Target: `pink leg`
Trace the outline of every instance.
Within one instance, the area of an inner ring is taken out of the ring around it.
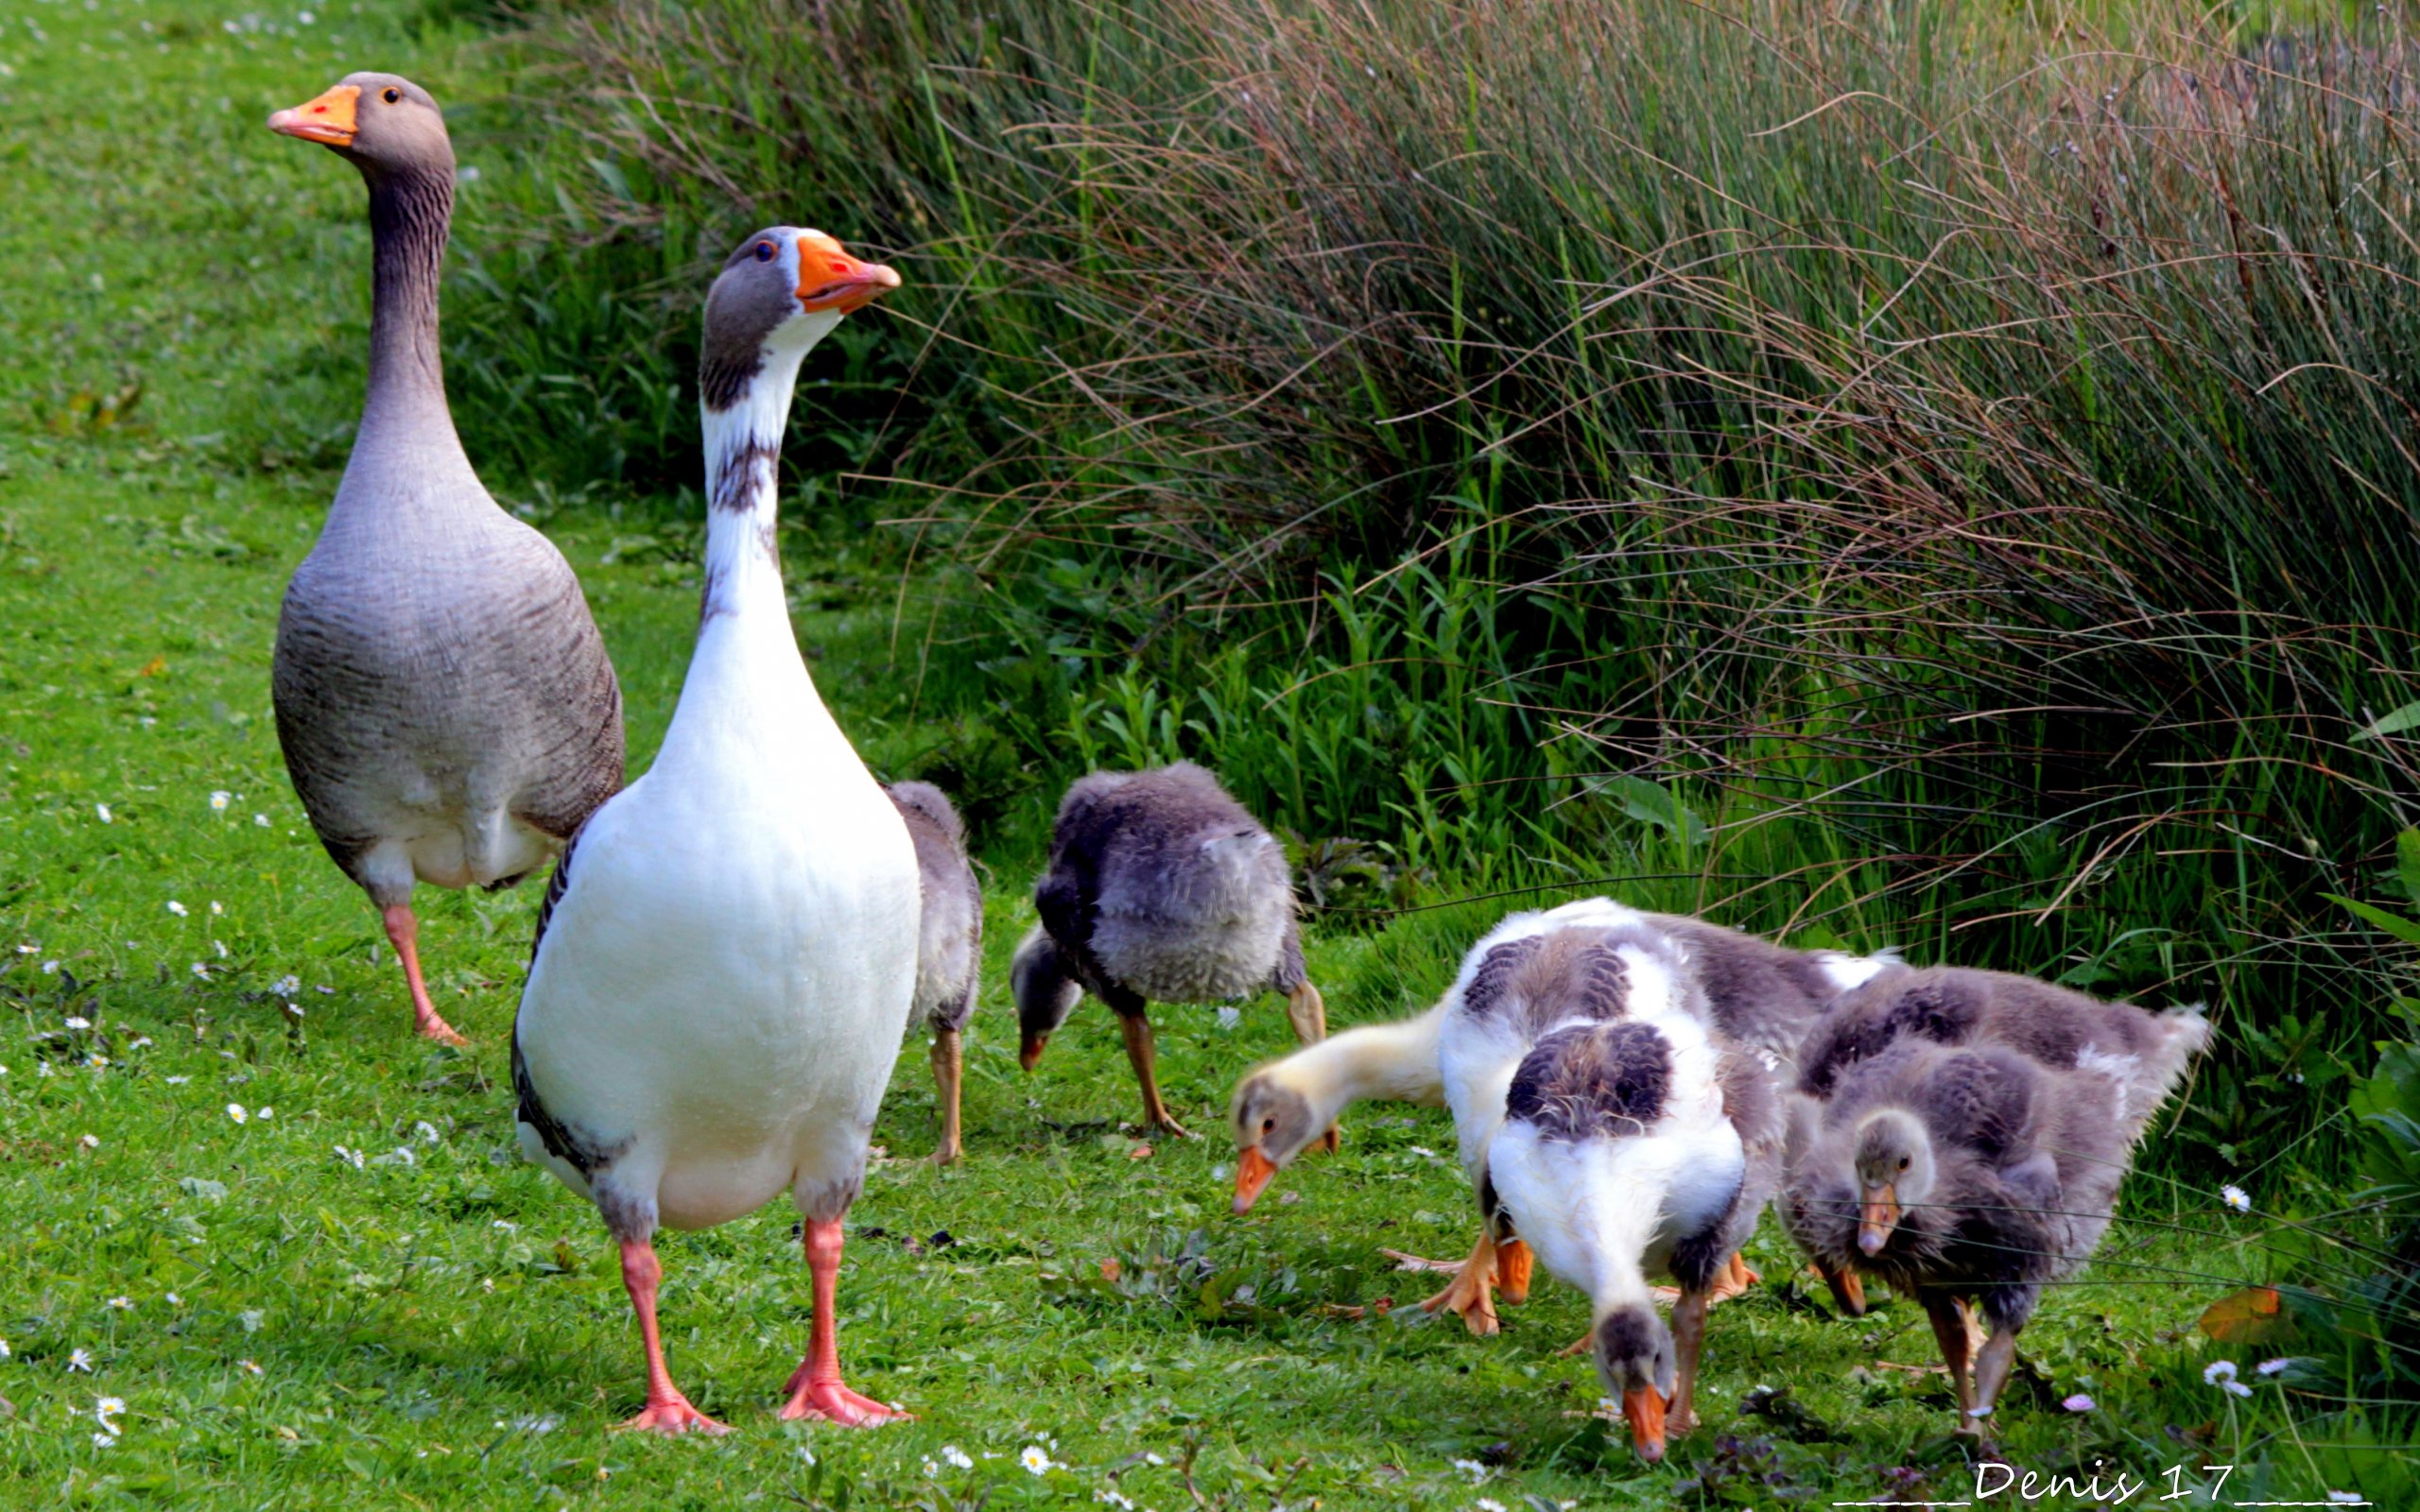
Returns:
[[[837,1343],[837,1275],[843,1246],[842,1222],[837,1218],[826,1221],[808,1220],[804,1226],[804,1248],[811,1276],[813,1302],[809,1352],[785,1385],[792,1394],[779,1414],[783,1419],[816,1418],[848,1426],[869,1426],[894,1419],[911,1417],[851,1390],[842,1383]]]
[[[729,1428],[699,1412],[670,1380],[661,1348],[656,1306],[662,1268],[648,1240],[624,1241],[620,1246],[623,1279],[638,1320],[647,1356],[647,1399],[644,1410],[618,1426],[623,1430],[644,1429],[670,1435],[693,1430],[715,1435],[727,1433]]]
[[[382,909],[382,918],[387,934],[402,963],[413,1005],[416,1032],[426,1039],[459,1046],[469,1042],[440,1017],[426,988],[417,955],[417,921],[408,903],[389,905]]]

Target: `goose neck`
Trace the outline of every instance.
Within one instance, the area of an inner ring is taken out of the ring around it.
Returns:
[[[788,622],[778,560],[778,509],[776,483],[780,448],[801,353],[769,353],[766,365],[725,407],[701,406],[707,463],[706,498],[708,519],[701,623],[708,625],[721,617],[780,625],[786,638]]]
[[[441,425],[450,436],[452,424],[445,399],[439,335],[439,292],[442,260],[448,238],[454,190],[451,163],[375,173],[368,178],[373,252],[372,353],[363,430],[373,434],[391,425]]]

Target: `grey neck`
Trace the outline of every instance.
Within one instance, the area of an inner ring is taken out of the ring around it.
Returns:
[[[445,398],[439,336],[439,289],[442,258],[448,237],[454,189],[450,164],[397,171],[367,171],[373,248],[372,354],[361,432],[364,441],[394,431],[422,432],[441,426],[450,442],[453,427]]]

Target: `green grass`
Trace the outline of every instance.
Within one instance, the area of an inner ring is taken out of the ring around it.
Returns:
[[[890,558],[838,523],[785,542],[801,637],[845,723],[877,765],[981,771],[993,965],[970,1040],[965,1166],[932,1171],[930,1087],[911,1043],[886,1108],[842,1280],[843,1350],[856,1385],[918,1411],[920,1422],[861,1435],[778,1425],[775,1390],[804,1346],[805,1281],[786,1210],[665,1245],[666,1345],[684,1387],[740,1431],[723,1442],[657,1442],[607,1432],[638,1404],[637,1345],[602,1229],[590,1210],[513,1156],[506,1043],[537,893],[422,894],[425,946],[444,1012],[476,1040],[467,1055],[419,1045],[369,907],[320,854],[282,776],[267,700],[276,596],[315,531],[358,396],[368,247],[350,169],[258,124],[351,66],[396,65],[473,108],[460,122],[470,163],[491,150],[479,113],[522,86],[485,43],[381,4],[249,30],[236,5],[35,5],[0,24],[0,1504],[340,1507],[1091,1504],[1110,1487],[1148,1507],[1668,1504],[1699,1461],[1714,1504],[1768,1506],[1777,1495],[1964,1494],[1937,1381],[1879,1366],[1928,1359],[1925,1327],[1904,1302],[1855,1325],[1827,1317],[1768,1224],[1751,1253],[1770,1284],[1715,1314],[1708,1431],[1649,1471],[1593,1418],[1590,1371],[1554,1353],[1585,1325],[1580,1299],[1547,1284],[1493,1342],[1405,1315],[1354,1322],[1324,1309],[1421,1293],[1376,1248],[1457,1253],[1471,1221],[1443,1116],[1374,1107],[1351,1116],[1342,1155],[1306,1162],[1247,1221],[1226,1217],[1219,1119],[1233,1077],[1288,1040],[1271,1003],[1224,1031],[1205,1009],[1162,1015],[1163,1071],[1172,1105],[1208,1138],[1134,1158],[1133,1094],[1105,1013],[1088,1005],[1031,1077],[1016,1072],[1003,977],[1052,777],[998,755],[1004,737],[916,702],[913,643],[892,661]],[[2199,1379],[2216,1349],[2191,1325],[2234,1282],[2276,1275],[2275,1218],[2229,1218],[2208,1193],[2147,1177],[2091,1278],[2052,1297],[2026,1346],[2042,1377],[2008,1411],[2003,1444],[2035,1469],[2107,1455],[2140,1477],[2204,1458],[2239,1465],[2229,1497],[2304,1496],[2357,1486],[2388,1506],[2415,1493],[2409,1468],[2368,1443],[2397,1420],[2264,1386],[2239,1404]],[[637,753],[661,738],[693,632],[697,582],[681,500],[596,496],[549,524],[583,577],[621,674]],[[1311,958],[1340,1026],[1423,1005],[1495,904],[1319,932]],[[2266,1215],[2316,1217],[2335,1202],[2329,1170],[2290,1150],[2240,1177]],[[1107,758],[1150,747],[1157,718],[1139,691],[1098,719]],[[1837,1437],[1789,1417],[1731,1418],[1754,1384],[1783,1385]],[[1521,877],[1435,854],[1424,897]],[[124,1399],[116,1441],[95,1445],[95,1401]],[[1065,1468],[1029,1476],[1015,1456],[1039,1442]],[[481,234],[478,185],[466,191],[465,237]],[[2100,1408],[2068,1416],[2054,1403],[2081,1389]]]

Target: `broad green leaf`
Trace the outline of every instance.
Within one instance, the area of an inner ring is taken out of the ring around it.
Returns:
[[[2372,738],[2401,732],[2420,727],[2420,702],[2414,702],[2387,713],[2354,734],[2353,739]]]
[[[2420,921],[2396,916],[2377,907],[2334,894],[2324,895],[2395,938],[2408,944],[2420,945]]]

